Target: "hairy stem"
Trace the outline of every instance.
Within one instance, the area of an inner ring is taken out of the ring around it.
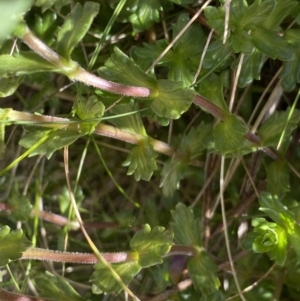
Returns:
[[[23,252],[21,259],[26,260],[31,260],[29,259],[44,261],[63,262],[67,263],[90,264],[94,264],[99,262],[97,256],[91,253],[66,252],[37,248],[31,248]],[[137,258],[136,252],[117,252],[115,253],[101,253],[107,262],[114,263],[135,261]]]
[[[92,74],[80,67],[79,67],[77,63],[71,60],[68,61],[55,52],[45,44],[31,32],[29,28],[27,28],[24,34],[20,37],[25,44],[36,53],[52,64],[60,69],[60,72],[64,74],[74,81],[79,81],[89,86],[91,86],[116,94],[124,95],[134,97],[146,97],[150,96],[151,92],[149,88],[143,87],[139,87],[127,86],[115,83],[104,79],[98,76]]]
[[[1,288],[0,289],[0,301],[50,301],[50,299],[43,298],[31,296],[23,295],[9,292]]]

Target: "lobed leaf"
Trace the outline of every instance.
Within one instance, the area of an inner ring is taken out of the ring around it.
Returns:
[[[178,119],[181,115],[183,113],[188,110],[193,100],[195,94],[194,90],[188,88],[184,88],[183,82],[174,82],[166,80],[158,80],[157,85],[158,95],[154,97],[151,105],[151,109],[160,117],[164,117],[172,119]]]
[[[149,181],[152,176],[154,171],[157,169],[156,160],[157,154],[152,145],[149,139],[147,138],[140,142],[138,146],[133,147],[130,153],[122,165],[124,166],[128,166],[128,170],[127,175],[131,175],[134,174],[136,182],[141,179]]]
[[[146,0],[137,0],[136,5],[136,11],[130,15],[129,20],[132,24],[135,32],[140,32],[145,30],[151,27],[152,24],[155,23],[159,22],[160,16],[160,11],[162,10],[161,1],[162,0],[154,0],[150,1]]]
[[[277,196],[273,196],[269,193],[265,192],[262,192],[259,197],[259,203],[261,206],[259,210],[264,212],[274,221],[279,225],[283,227],[287,230],[288,233],[294,233],[295,219],[293,212],[292,212],[278,200]]]
[[[147,223],[143,228],[143,229],[137,232],[133,237],[130,242],[130,246],[132,250],[138,252],[138,264],[144,268],[159,264],[163,262],[162,257],[170,251],[172,243],[173,237],[173,233],[167,230],[163,227],[156,226],[151,231],[151,228]]]
[[[197,255],[188,260],[188,268],[189,274],[193,282],[194,287],[196,290],[200,290],[203,295],[208,295],[216,292],[220,286],[220,282],[217,276],[217,267],[204,251],[203,251]]]
[[[13,260],[16,260],[22,257],[22,253],[31,247],[31,243],[23,234],[22,230],[20,229],[12,231],[11,232],[9,226],[5,226],[0,228],[0,266],[4,266]]]
[[[116,46],[114,49],[114,54],[112,54],[110,58],[106,61],[105,66],[99,68],[98,71],[99,75],[111,81],[124,84],[124,85],[135,86],[143,87],[154,88],[156,84],[156,80],[147,75],[136,65],[134,61],[127,56],[119,49]]]
[[[191,246],[202,246],[201,237],[200,226],[200,222],[199,218],[195,218],[192,210],[183,204],[180,203],[176,205],[175,210],[171,210],[171,213],[173,221],[170,225],[174,233],[174,241],[178,244],[186,245]]]
[[[100,122],[105,110],[105,107],[102,102],[98,99],[96,95],[92,95],[86,99],[83,97],[79,97],[76,101],[75,105],[75,109],[76,113],[81,120],[98,119],[95,121],[89,121],[82,123],[79,125],[81,133],[85,133],[90,134],[94,131],[96,126]]]
[[[95,270],[90,280],[92,283],[92,290],[94,294],[100,294],[104,293],[107,294],[112,293],[118,295],[123,289],[119,282],[113,277],[110,270],[105,266],[101,263],[97,263],[94,267]],[[132,279],[136,276],[141,269],[140,265],[134,261],[132,262],[118,263],[112,264],[113,269],[115,270],[122,280],[125,285],[128,285]]]
[[[223,123],[221,122],[215,126],[213,134],[215,139],[215,149],[223,155],[227,155],[238,156],[240,155],[243,149],[244,145],[245,136],[248,130],[240,122],[235,115],[227,115]]]
[[[80,3],[76,3],[75,7],[71,11],[71,13],[67,16],[63,25],[58,32],[57,37],[57,51],[63,58],[69,59],[73,51],[76,46],[82,39],[85,36],[91,25],[95,16],[97,15],[100,7],[96,2],[85,2],[83,8]]]

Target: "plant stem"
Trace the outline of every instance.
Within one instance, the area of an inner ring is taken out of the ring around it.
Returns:
[[[70,59],[68,60],[64,59],[45,44],[31,32],[29,28],[27,27],[24,34],[20,37],[27,46],[46,60],[52,64],[56,67],[60,69],[60,72],[64,74],[74,81],[78,81],[82,82],[87,85],[116,94],[124,95],[134,97],[149,97],[151,92],[149,88],[143,87],[139,87],[127,86],[115,83],[104,79],[98,76],[93,75],[82,68],[78,66],[78,64]]]
[[[21,259],[24,260],[28,260],[32,259],[35,260],[59,262],[71,263],[86,264],[94,264],[99,262],[97,256],[91,253],[66,252],[37,248],[31,248],[23,252]],[[134,261],[138,258],[135,252],[117,252],[115,253],[101,253],[107,262],[114,263],[127,262]]]

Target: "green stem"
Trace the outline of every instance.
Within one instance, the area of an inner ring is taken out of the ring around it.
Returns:
[[[1,288],[0,289],[0,301],[50,301],[50,299],[43,298],[31,296],[23,295],[9,292]]]

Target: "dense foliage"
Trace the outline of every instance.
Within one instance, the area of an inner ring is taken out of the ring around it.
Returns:
[[[1,30],[0,35],[0,132],[0,210],[0,261],[2,277],[0,300],[20,300],[20,295],[37,296],[54,300],[100,300],[124,300],[128,298],[138,300],[299,300],[300,258],[300,226],[299,207],[300,185],[299,111],[298,106],[300,75],[300,0],[228,0],[224,1],[162,0],[35,0],[0,1]]]

